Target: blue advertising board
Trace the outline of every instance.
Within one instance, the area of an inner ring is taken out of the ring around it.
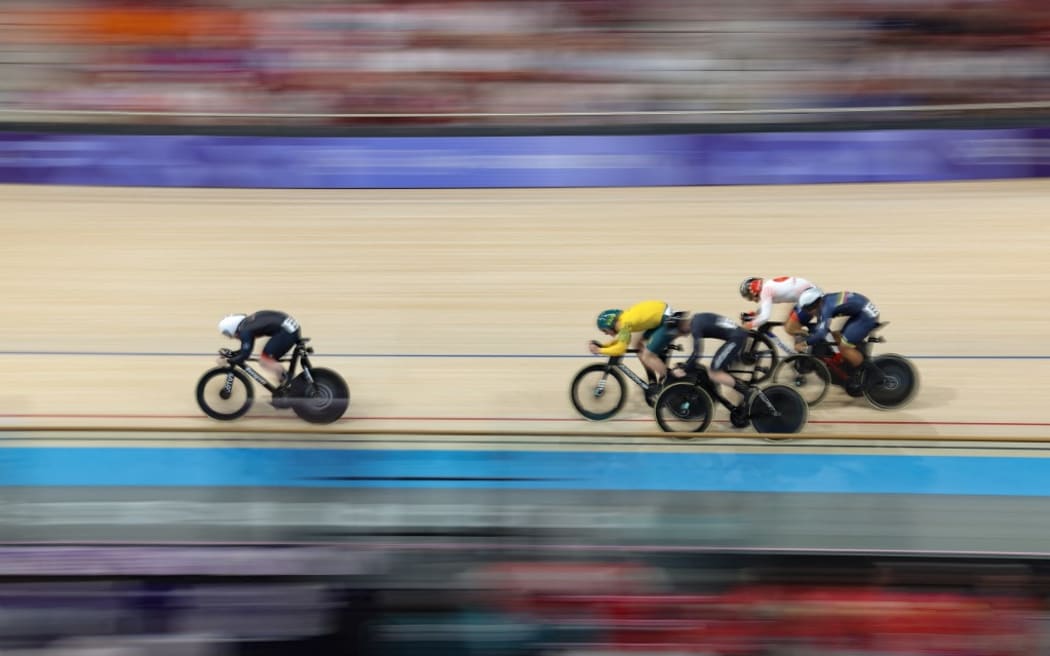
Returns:
[[[267,188],[313,188],[334,189],[586,187],[839,183],[963,180],[1038,177],[1048,172],[1039,154],[1050,133],[1046,130],[1001,129],[993,130],[902,130],[717,134],[406,137],[293,137],[0,133],[0,183],[178,187]]]

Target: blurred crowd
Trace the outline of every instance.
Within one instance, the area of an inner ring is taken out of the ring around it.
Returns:
[[[351,124],[393,121],[392,115],[417,115],[396,120],[430,123],[521,123],[523,115],[607,114],[664,113],[645,122],[718,120],[717,112],[794,111],[806,109],[1042,101],[1050,86],[1050,4],[1044,0],[754,0],[441,0],[161,0],[145,3],[129,0],[10,0],[0,10],[0,116],[32,117],[33,110],[96,111],[92,120],[129,120],[103,115],[107,112],[178,113],[181,117],[138,116],[135,120],[158,123],[250,123],[241,114],[312,115],[311,124]]]
[[[863,577],[860,572],[839,567],[837,574],[794,566],[790,580],[769,573],[688,566],[667,567],[633,560],[509,560],[472,563],[469,555],[430,556],[423,563],[401,562],[397,576],[315,580],[188,580],[0,581],[0,653],[27,656],[274,656],[282,654],[325,656],[646,656],[1037,656],[1048,653],[1046,592],[1029,586],[1022,570],[1006,565],[945,581],[934,565],[906,584],[899,576]]]

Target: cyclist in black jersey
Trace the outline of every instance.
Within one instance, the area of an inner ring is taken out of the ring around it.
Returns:
[[[738,360],[748,337],[748,331],[728,317],[714,313],[704,312],[694,314],[689,321],[689,330],[692,340],[692,352],[682,368],[673,372],[672,376],[683,377],[697,368],[699,360],[703,353],[703,339],[708,338],[720,340],[724,342],[714,353],[709,369],[709,377],[713,382],[730,387],[745,396],[749,390],[748,386],[735,378],[725,370]]]
[[[297,342],[301,336],[300,324],[287,313],[271,310],[261,310],[249,315],[241,314],[229,314],[220,321],[218,326],[221,333],[228,337],[240,340],[240,348],[227,359],[234,363],[244,363],[253,353],[256,338],[264,336],[269,337],[261,352],[259,359],[260,364],[275,376],[280,384],[286,383],[286,373],[279,361]]]

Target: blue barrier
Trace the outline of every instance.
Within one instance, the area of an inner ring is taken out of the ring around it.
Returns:
[[[443,450],[365,450],[337,449],[20,447],[0,449],[0,486],[58,487],[75,486],[128,487],[393,488],[670,491],[1031,496],[1050,496],[1050,459],[997,456],[719,453],[563,452]]]
[[[1041,177],[1050,171],[1042,161],[1041,148],[1050,132],[1042,129],[1010,129],[895,130],[719,134],[406,137],[278,137],[174,135],[104,135],[56,133],[0,133],[0,183],[178,187],[280,188],[463,188],[582,187],[892,182]]]

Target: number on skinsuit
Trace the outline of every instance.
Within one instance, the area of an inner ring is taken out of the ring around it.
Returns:
[[[283,330],[290,333],[294,333],[299,329],[299,325],[294,318],[289,316],[282,322],[281,326]]]
[[[874,304],[869,302],[864,308],[863,311],[865,314],[872,318],[878,318],[879,314],[879,310],[877,308]]]

